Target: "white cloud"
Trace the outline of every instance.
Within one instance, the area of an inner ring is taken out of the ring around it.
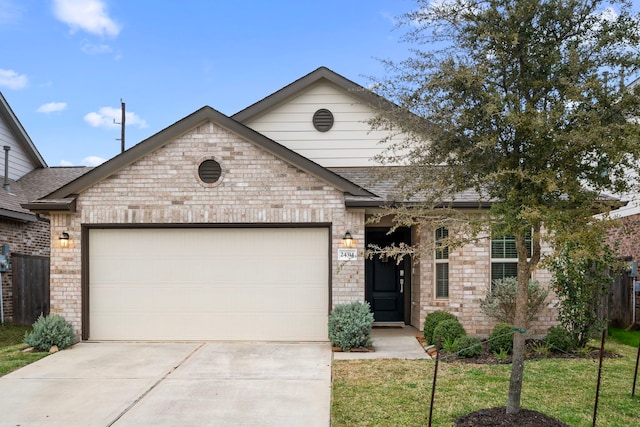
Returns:
[[[113,52],[110,46],[103,44],[93,44],[86,41],[82,44],[81,50],[85,53],[91,55],[105,54]]]
[[[0,69],[0,86],[6,87],[10,89],[21,89],[27,86],[28,80],[27,76],[23,74],[19,74],[13,70]]]
[[[120,127],[121,115],[121,109],[118,109],[110,107],[102,107],[96,112],[90,112],[84,116],[84,121],[93,127],[100,127],[110,129]],[[148,126],[145,120],[141,119],[136,113],[130,112],[126,112],[125,117],[125,124],[128,126],[136,126],[140,128],[145,128]]]
[[[107,160],[106,159],[96,156],[90,156],[86,157],[81,161],[82,165],[87,166],[97,166],[105,162]]]
[[[67,107],[67,103],[63,102],[52,102],[41,105],[36,111],[36,112],[47,113],[49,113],[61,111],[65,110]]]
[[[61,160],[59,164],[59,166],[67,167],[69,166],[73,166],[73,163],[69,161],[65,160]]]
[[[81,30],[93,34],[101,36],[109,36],[114,37],[118,35],[122,27],[114,21],[108,14],[105,2],[101,0],[54,0],[53,9],[55,17],[69,26],[72,33]]]

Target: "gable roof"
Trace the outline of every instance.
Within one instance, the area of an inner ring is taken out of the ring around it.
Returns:
[[[194,128],[206,122],[211,122],[239,136],[280,159],[328,183],[338,189],[346,193],[357,196],[371,196],[370,192],[335,173],[300,155],[210,107],[205,106],[111,159],[71,182],[52,192],[45,198],[22,206],[34,210],[57,210],[56,206],[62,210],[69,210],[72,206],[69,198],[74,196],[165,145],[170,141],[188,132]]]
[[[35,167],[45,168],[47,165],[44,159],[39,152],[11,108],[1,92],[0,93],[0,115],[21,145],[25,152],[34,163]]]
[[[384,98],[377,95],[369,90],[346,78],[325,67],[320,67],[281,89],[231,116],[235,120],[244,123],[264,113],[275,106],[315,84],[322,81],[328,81],[357,98],[366,104],[384,108],[391,108],[394,104]]]

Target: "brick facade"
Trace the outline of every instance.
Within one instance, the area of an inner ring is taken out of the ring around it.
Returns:
[[[435,277],[433,256],[424,255],[415,271],[413,287],[413,307],[419,302],[419,310],[413,310],[412,323],[421,330],[425,318],[429,313],[439,310],[448,311],[456,315],[469,335],[488,336],[497,321],[486,316],[480,309],[480,300],[486,296],[490,288],[491,276],[491,262],[490,239],[481,237],[476,243],[453,248],[449,252],[449,298],[435,298]],[[545,335],[548,328],[557,324],[557,297],[551,291],[546,305],[529,327],[529,333],[536,336]],[[414,234],[414,239],[420,239],[421,244],[433,248],[434,230],[425,227],[419,236]],[[551,278],[549,271],[538,269],[532,273],[532,278],[540,282],[542,286],[547,288]]]
[[[50,231],[50,226],[47,218],[40,218],[34,222],[22,222],[6,220],[4,219],[0,220],[0,244],[9,244],[11,254],[18,254],[42,256],[49,256],[50,250],[50,243],[48,238]],[[5,321],[11,321],[13,316],[13,277],[10,269],[8,272],[2,273],[2,293]]]
[[[337,251],[341,246],[344,232],[349,229],[356,240],[360,252],[364,250],[364,210],[346,211],[343,194],[330,185],[292,166],[230,132],[212,123],[206,123],[87,189],[78,196],[76,214],[53,214],[51,219],[52,237],[66,230],[72,238],[68,248],[58,248],[57,237],[53,239],[51,258],[51,312],[63,315],[80,332],[81,325],[81,226],[89,224],[226,224],[234,223],[271,224],[330,223],[332,240],[332,304],[364,299],[364,258],[344,263],[337,262]],[[200,163],[211,157],[222,165],[222,179],[215,184],[204,184],[198,179],[197,170]]]

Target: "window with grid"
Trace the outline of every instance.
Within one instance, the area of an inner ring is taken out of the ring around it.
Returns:
[[[445,227],[441,227],[435,230],[435,276],[436,298],[449,298],[449,265],[448,261],[449,249],[444,243],[443,241],[448,238],[448,229]]]
[[[517,277],[517,255],[514,236],[505,235],[505,236],[492,237],[491,244],[491,283],[497,279],[503,279],[509,277]],[[531,255],[531,234],[526,234],[525,239],[529,258]]]

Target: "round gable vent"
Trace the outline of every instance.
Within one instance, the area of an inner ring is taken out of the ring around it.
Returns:
[[[217,182],[221,176],[221,168],[220,164],[216,161],[212,159],[208,159],[203,161],[200,165],[198,169],[198,175],[201,180],[205,183],[209,184]]]
[[[322,132],[326,132],[331,129],[334,123],[334,119],[333,115],[329,110],[325,109],[319,109],[314,113],[313,118],[313,124],[316,130]]]

